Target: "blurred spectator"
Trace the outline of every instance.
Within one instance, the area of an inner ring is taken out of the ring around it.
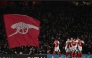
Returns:
[[[51,51],[49,52],[52,53],[54,45],[53,44],[54,39],[57,38],[60,42],[60,48],[63,54],[65,52],[64,49],[64,44],[67,38],[73,37],[76,38],[78,37],[82,39],[83,41],[84,39],[85,44],[83,46],[83,53],[87,53],[90,54],[92,53],[91,48],[92,50],[92,34],[91,36],[92,32],[92,5],[90,6],[83,5],[81,6],[75,6],[71,5],[73,4],[59,7],[44,7],[44,6],[37,8],[39,7],[35,7],[33,10],[29,5],[28,7],[22,6],[18,6],[18,3],[14,5],[11,5],[14,7],[10,7],[0,8],[0,9],[2,12],[0,14],[1,21],[0,22],[0,47],[1,45],[0,50],[0,54],[38,54],[36,53],[43,54],[47,54],[47,51]],[[27,46],[23,47],[17,47],[13,49],[10,49],[7,43],[7,39],[5,33],[4,24],[3,20],[4,22],[2,15],[7,13],[12,13],[25,14],[30,16],[36,18],[41,21],[41,29],[39,37],[40,47],[38,50],[36,47]],[[21,3],[22,5],[22,2]]]

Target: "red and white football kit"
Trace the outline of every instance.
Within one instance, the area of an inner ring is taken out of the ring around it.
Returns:
[[[72,40],[71,44],[72,48],[71,49],[72,51],[76,51],[77,49],[77,41],[76,40]]]
[[[65,48],[66,52],[70,52],[70,41],[68,39],[65,44]]]
[[[56,52],[60,52],[59,46],[60,42],[57,40],[55,40],[54,43],[55,44],[54,51]]]
[[[82,43],[83,43],[85,42],[81,40],[77,40],[78,42],[78,48],[81,53],[82,50]]]
[[[71,44],[73,40],[70,40],[70,43],[69,48],[72,53],[72,44]]]

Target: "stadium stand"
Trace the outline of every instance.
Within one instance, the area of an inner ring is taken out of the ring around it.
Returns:
[[[57,38],[58,38],[61,43],[60,42],[60,46],[61,52],[64,54],[65,53],[64,48],[64,44],[67,38],[74,37],[74,38],[79,37],[83,40],[84,40],[85,44],[83,46],[83,53],[86,54],[91,54],[92,52],[92,24],[92,5],[88,6],[86,5],[82,5],[76,6],[73,4],[65,3],[67,4],[62,3],[64,4],[60,6],[55,6],[48,4],[46,4],[46,3],[41,6],[39,5],[38,7],[36,4],[36,8],[34,5],[34,8],[29,5],[29,6],[22,4],[24,5],[19,4],[16,2],[14,2],[13,5],[10,6],[9,4],[5,4],[4,7],[0,7],[0,12],[1,10],[0,17],[0,54],[47,54],[47,51],[49,47],[51,51],[51,53],[52,53],[54,45],[53,44],[54,39]],[[16,13],[21,14],[23,14],[28,15],[32,17],[36,18],[41,21],[41,27],[40,27],[41,29],[39,37],[40,44],[40,48],[39,50],[35,47],[27,46],[19,47],[13,48],[15,49],[10,49],[7,42],[7,38],[5,32],[3,16],[3,14],[18,14]]]

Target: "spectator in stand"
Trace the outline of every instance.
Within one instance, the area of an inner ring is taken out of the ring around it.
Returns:
[[[64,44],[62,43],[65,43],[66,39],[70,37],[80,37],[83,41],[84,39],[85,45],[83,47],[83,53],[87,53],[90,54],[92,53],[91,48],[92,50],[92,34],[91,36],[92,32],[92,26],[91,28],[92,24],[91,25],[92,21],[92,15],[91,17],[92,13],[92,5],[90,6],[76,6],[68,5],[65,7],[61,6],[63,7],[43,7],[37,8],[36,6],[33,10],[31,7],[22,7],[24,6],[20,7],[21,6],[17,7],[17,5],[13,5],[13,7],[8,7],[10,8],[4,7],[6,8],[0,8],[1,11],[2,9],[2,13],[0,13],[0,29],[1,27],[0,32],[0,54],[34,54],[38,53],[41,54],[47,54],[47,49],[48,51],[47,47],[50,46],[50,50],[51,54],[53,50],[54,45],[53,47],[53,42],[55,38],[59,39],[60,43],[61,41],[60,48],[63,54],[65,52],[63,47],[64,47]],[[2,15],[6,13],[16,13],[25,14],[30,16],[36,18],[41,21],[41,29],[39,37],[40,45],[40,49],[38,50],[37,48],[29,46],[23,47],[17,47],[13,49],[10,49],[7,43],[7,39],[5,35],[4,21]]]

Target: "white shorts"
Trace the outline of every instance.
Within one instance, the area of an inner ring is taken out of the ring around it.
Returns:
[[[55,47],[54,50],[56,52],[60,52],[60,51],[59,47]]]
[[[77,47],[76,46],[72,46],[71,51],[74,52],[72,51],[77,51]]]
[[[81,52],[82,51],[82,47],[78,46],[78,50]]]
[[[68,52],[70,52],[70,48],[65,47],[65,51]]]
[[[69,48],[72,53],[72,47]]]

